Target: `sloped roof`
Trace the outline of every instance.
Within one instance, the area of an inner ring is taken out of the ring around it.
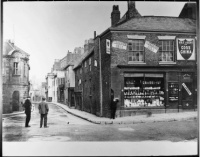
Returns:
[[[132,18],[129,20],[110,28],[111,29],[113,29],[118,30],[116,29],[123,30],[133,30],[152,31],[168,31],[187,32],[196,32],[196,20],[194,20],[187,18],[170,17],[156,16],[142,16],[144,17],[140,17]]]
[[[8,41],[6,41],[5,43],[4,41],[3,50],[3,55],[13,55],[11,54],[15,51],[19,51],[20,52],[28,58],[30,55],[23,50],[18,47],[17,46],[13,44]]]
[[[89,51],[82,54],[80,58],[80,60],[79,58],[76,62],[75,60],[74,67],[73,69],[75,69],[81,65],[85,58],[86,59],[94,50],[94,45]]]

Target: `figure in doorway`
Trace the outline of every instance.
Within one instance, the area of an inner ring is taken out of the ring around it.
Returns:
[[[111,119],[115,119],[115,115],[117,107],[117,105],[119,101],[119,99],[117,98],[113,99],[115,100],[111,100]]]

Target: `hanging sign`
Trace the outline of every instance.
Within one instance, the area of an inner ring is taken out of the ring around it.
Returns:
[[[113,41],[112,43],[112,47],[126,50],[127,48],[127,44],[119,41]]]
[[[190,38],[177,38],[177,60],[195,60],[195,40]]]
[[[153,44],[148,41],[146,41],[144,47],[145,47],[151,51],[155,53],[157,53],[157,52],[159,48],[158,46],[157,48],[157,46]]]
[[[106,53],[109,54],[110,54],[110,40],[108,39],[106,39]]]
[[[185,89],[190,96],[192,94],[188,87],[187,87],[185,83],[182,83],[182,85]]]

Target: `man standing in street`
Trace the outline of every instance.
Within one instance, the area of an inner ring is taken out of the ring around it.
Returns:
[[[48,105],[45,101],[45,98],[42,98],[42,102],[40,103],[39,103],[38,107],[40,115],[41,115],[40,122],[40,128],[42,128],[43,122],[43,118],[44,120],[44,128],[45,128],[49,127],[47,125],[47,116],[49,109]]]
[[[29,124],[29,122],[31,118],[31,113],[32,105],[30,99],[30,97],[26,97],[28,98],[26,99],[24,104],[25,112],[26,116],[25,127],[30,127]]]

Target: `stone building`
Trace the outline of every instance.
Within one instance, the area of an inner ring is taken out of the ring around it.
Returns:
[[[21,111],[23,110],[22,105],[23,102],[26,97],[29,96],[29,72],[30,68],[29,63],[29,54],[25,52],[21,49],[16,46],[13,42],[9,41],[8,41],[4,43],[3,52],[3,60],[2,58],[3,66],[2,70],[3,86],[3,113],[11,113],[15,111]]]
[[[134,1],[128,1],[128,9],[124,16],[120,17],[119,6],[113,6],[113,10],[111,14],[111,26],[94,39],[94,49],[80,61],[78,65],[74,67],[76,80],[76,85],[75,89],[76,95],[76,102],[78,108],[95,114],[102,117],[110,117],[110,106],[111,98],[119,98],[116,116],[121,117],[147,113],[148,110],[154,113],[179,112],[185,110],[195,110],[197,106],[197,47],[196,20],[189,18],[154,16],[141,16],[137,10]],[[90,58],[92,57],[92,71],[89,70]]]

